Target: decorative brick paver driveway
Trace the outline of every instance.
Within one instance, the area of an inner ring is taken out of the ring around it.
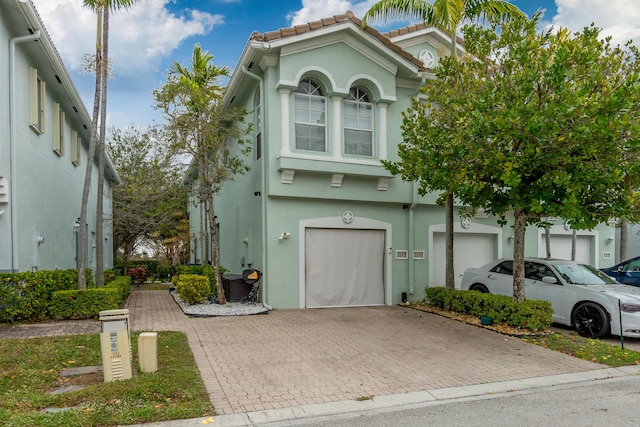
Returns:
[[[296,310],[276,310],[264,315],[202,318],[189,318],[183,314],[168,292],[152,291],[134,291],[129,302],[133,329],[143,331],[178,330],[186,332],[197,364],[213,404],[219,415],[356,399],[368,397],[529,378],[598,369],[602,366],[522,342],[516,339],[435,315],[395,306]]]
[[[600,369],[602,366],[522,342],[516,339],[435,315],[397,306],[294,310],[276,310],[264,315],[198,318],[186,317],[168,292],[133,290],[128,303],[133,330],[144,331],[176,330],[185,332],[210,398],[218,414],[229,414],[341,401],[387,395],[514,380]],[[99,321],[58,322],[10,327],[4,324],[0,328],[0,338],[100,333]]]

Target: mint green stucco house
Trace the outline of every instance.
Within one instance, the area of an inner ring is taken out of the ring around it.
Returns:
[[[75,268],[77,249],[76,223],[79,216],[87,158],[87,148],[90,136],[91,119],[36,11],[30,0],[1,0],[0,8],[0,272],[13,272]],[[118,182],[118,176],[107,159],[104,199],[105,229],[105,268],[112,266],[111,187]],[[97,163],[93,171],[86,229],[89,238],[86,267],[95,268],[95,236],[97,184]]]
[[[250,266],[262,270],[262,302],[273,308],[299,308],[397,304],[406,296],[408,300],[422,300],[425,286],[444,285],[444,209],[435,204],[436,195],[418,196],[415,185],[390,175],[379,162],[384,159],[398,160],[396,146],[401,140],[402,114],[420,94],[419,87],[435,77],[432,70],[441,56],[448,54],[450,36],[437,28],[417,25],[383,34],[370,27],[361,28],[361,21],[350,12],[304,25],[261,34],[252,33],[229,83],[225,99],[227,106],[244,106],[252,113],[254,149],[248,161],[251,171],[227,183],[214,201],[221,246],[221,265],[236,273]],[[455,263],[457,285],[466,267],[479,266],[501,256],[512,256],[511,227],[500,227],[494,217],[480,214],[465,221],[455,214]],[[579,259],[597,266],[605,263],[612,250],[597,230],[578,234]],[[200,206],[194,200],[190,205],[192,242],[191,261],[198,264],[208,262],[209,244]],[[551,231],[558,257],[569,257],[564,248],[572,235],[559,220]],[[533,256],[544,255],[543,232],[534,228],[527,232],[527,253]]]

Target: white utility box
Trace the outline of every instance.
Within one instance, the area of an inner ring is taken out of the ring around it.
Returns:
[[[129,309],[118,309],[116,310],[107,310],[99,312],[99,319],[101,323],[101,331],[100,338],[103,367],[104,381],[109,382],[128,379],[132,378],[132,372],[129,313]]]
[[[140,334],[138,337],[138,358],[141,372],[151,373],[157,371],[157,332],[146,332]]]

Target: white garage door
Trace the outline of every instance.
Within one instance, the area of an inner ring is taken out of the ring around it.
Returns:
[[[479,267],[496,259],[495,240],[495,235],[491,234],[477,233],[454,233],[454,263],[455,285],[456,289],[460,289],[460,282],[463,274],[466,269],[472,267]],[[434,269],[433,276],[433,280],[430,286],[445,286],[446,253],[445,242],[445,233],[434,233],[433,244],[433,265],[430,267]]]
[[[571,260],[572,235],[554,235],[552,234],[550,238],[551,256],[553,258],[564,259]],[[590,244],[592,236],[578,235],[576,239],[576,256],[575,260],[579,263],[592,264],[591,255]],[[538,257],[546,257],[546,247],[545,236],[543,232],[538,248]]]
[[[384,283],[383,279],[384,243],[385,232],[381,230],[321,229],[307,228],[305,234],[305,305],[310,308],[326,307],[384,305]]]

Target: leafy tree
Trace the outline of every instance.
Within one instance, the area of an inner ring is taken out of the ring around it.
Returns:
[[[184,171],[162,141],[155,139],[153,131],[141,132],[132,126],[126,129],[111,129],[107,145],[110,157],[121,179],[121,185],[113,189],[113,217],[114,251],[122,249],[124,253],[125,269],[128,260],[138,245],[143,242],[156,245],[168,236],[175,237],[183,237],[177,231],[172,233],[168,230],[180,230],[187,219],[187,194],[180,181]],[[184,246],[184,242],[175,241],[175,245]]]
[[[104,111],[101,118],[101,147],[99,151],[98,191],[96,227],[97,266],[96,273],[96,284],[100,285],[102,281],[103,259],[102,254],[103,248],[102,227],[103,223],[102,204],[104,173],[104,139],[106,116],[106,100],[108,65],[108,21],[109,11],[130,8],[137,0],[83,0],[84,5],[94,11],[97,17],[95,63],[95,80],[94,103],[92,118],[92,123],[83,190],[79,223],[81,224],[78,235],[79,246],[78,251],[78,289],[86,289],[86,271],[87,231],[85,225],[87,221],[87,210],[93,164],[95,160],[100,109]]]
[[[537,15],[533,21],[518,20],[504,25],[498,36],[496,23],[489,28],[464,27],[465,48],[473,58],[460,62],[445,57],[436,70],[438,79],[423,88],[431,103],[426,105],[414,104],[415,114],[405,114],[403,126],[404,142],[398,147],[401,161],[387,165],[406,179],[417,179],[423,193],[432,189],[429,179],[449,180],[449,189],[466,205],[496,214],[506,223],[505,214],[514,213],[514,300],[524,300],[524,237],[527,224],[543,225],[545,217],[553,216],[568,219],[574,228],[590,228],[612,216],[632,216],[636,197],[632,189],[636,188],[640,170],[639,153],[640,63],[637,59],[638,50],[629,44],[624,48],[610,46],[609,39],[601,40],[594,25],[574,34],[563,28],[556,33],[536,31]]]
[[[209,227],[212,249],[212,261],[215,273],[218,303],[225,304],[226,300],[222,284],[219,261],[219,246],[213,196],[220,190],[224,182],[233,178],[235,174],[247,172],[248,168],[242,158],[248,154],[250,147],[247,140],[243,139],[251,130],[251,125],[244,125],[244,120],[247,113],[244,108],[226,108],[221,101],[225,90],[220,84],[221,79],[228,76],[229,70],[225,67],[217,67],[212,62],[213,56],[203,50],[196,44],[193,51],[191,69],[175,62],[170,70],[165,85],[154,91],[157,106],[163,113],[166,119],[165,132],[176,153],[191,156],[191,170],[196,178],[197,197],[204,209]],[[233,141],[240,151],[236,154],[231,153],[229,148]]]
[[[526,16],[519,9],[508,1],[502,0],[435,0],[431,3],[424,0],[381,0],[373,5],[366,13],[361,21],[364,27],[368,19],[408,18],[414,20],[420,20],[429,25],[440,27],[448,31],[451,38],[450,52],[452,58],[457,59],[457,32],[460,24],[466,20],[475,21],[483,19],[502,20]],[[445,204],[446,237],[445,239],[446,251],[445,285],[447,289],[455,289],[453,216],[454,194],[447,186],[446,180],[443,184],[433,190],[444,190],[444,196],[439,201]]]

